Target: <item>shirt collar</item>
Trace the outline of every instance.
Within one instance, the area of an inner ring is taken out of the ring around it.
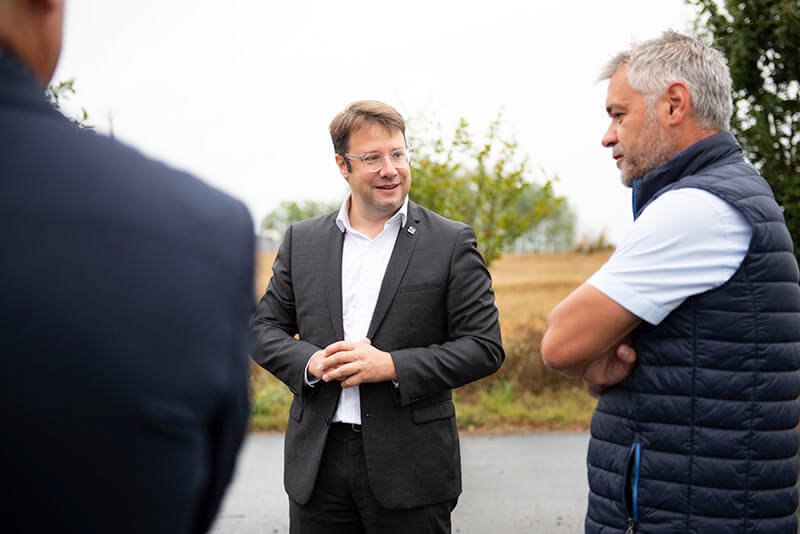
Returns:
[[[341,206],[337,215],[335,222],[340,231],[344,233],[348,231],[354,231],[349,220],[349,210],[352,193],[346,197]],[[384,228],[391,222],[399,219],[401,228],[406,224],[408,209],[408,205],[409,199],[407,194],[400,209],[389,219],[385,223]]]

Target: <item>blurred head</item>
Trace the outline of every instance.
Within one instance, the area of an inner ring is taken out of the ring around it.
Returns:
[[[404,120],[393,107],[375,101],[360,101],[350,105],[335,117],[330,126],[331,137],[334,145],[336,163],[351,189],[350,216],[354,219],[376,222],[386,221],[402,207],[411,185],[411,172],[408,162]]]
[[[61,50],[64,10],[64,0],[0,0],[0,43],[20,58],[29,68],[44,87],[48,84],[55,70]]]
[[[631,48],[616,55],[602,70],[600,79],[610,79],[606,107],[612,122],[603,138],[603,145],[612,148],[624,183],[629,186],[638,178],[669,160],[674,154],[701,139],[722,130],[728,130],[732,111],[731,78],[724,56],[716,50],[692,38],[668,30],[659,38],[635,44]]]

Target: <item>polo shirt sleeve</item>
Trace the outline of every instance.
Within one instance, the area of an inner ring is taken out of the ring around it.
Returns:
[[[720,198],[704,190],[693,188],[682,188],[665,193],[652,202],[636,220],[621,244],[604,266],[588,279],[588,283],[644,321],[656,325],[688,298],[720,286],[733,276],[746,255],[752,235],[752,227],[738,210]]]

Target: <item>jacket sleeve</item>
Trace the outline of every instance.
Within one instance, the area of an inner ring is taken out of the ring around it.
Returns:
[[[490,275],[476,246],[477,241],[473,229],[467,226],[457,234],[451,257],[446,293],[447,335],[448,341],[425,347],[408,348],[392,351],[393,360],[398,377],[400,405],[404,405],[421,400],[443,390],[455,388],[493,373],[498,369],[504,360],[505,355],[502,347],[497,308],[494,303],[494,294]]]
[[[273,275],[250,323],[251,339],[251,358],[283,382],[294,394],[302,396],[303,392],[312,389],[305,385],[304,376],[306,364],[311,356],[321,348],[294,337],[298,332],[294,293],[291,270],[292,229],[291,225],[284,237],[273,265]]]

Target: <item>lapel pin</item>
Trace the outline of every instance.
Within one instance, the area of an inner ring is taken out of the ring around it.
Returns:
[[[407,228],[407,232],[411,235],[413,235],[416,233],[416,229],[414,226],[410,226]]]

